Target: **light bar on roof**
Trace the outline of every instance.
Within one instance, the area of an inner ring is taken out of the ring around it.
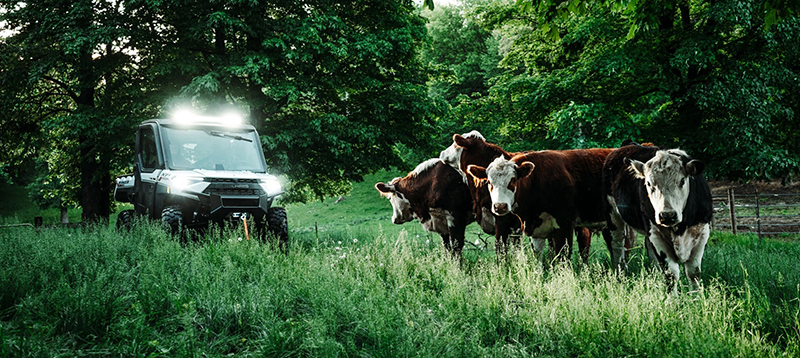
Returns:
[[[218,117],[206,116],[202,116],[197,114],[193,111],[185,109],[177,110],[172,116],[172,119],[181,124],[218,124],[228,126],[237,126],[242,124],[242,117],[238,114],[234,112],[230,112]]]

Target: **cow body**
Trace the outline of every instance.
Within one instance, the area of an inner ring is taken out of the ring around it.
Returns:
[[[463,176],[456,170],[439,159],[435,158],[422,163],[405,177],[392,180],[389,184],[378,183],[374,186],[383,195],[389,198],[393,208],[393,214],[392,221],[396,224],[400,224],[417,219],[426,230],[440,234],[445,248],[455,256],[460,257],[464,245],[465,227],[474,220],[471,209],[472,205],[469,189]]]
[[[454,143],[440,154],[440,158],[444,161],[465,173],[469,165],[484,167],[488,166],[491,162],[500,157],[508,159],[516,155],[528,153],[529,152],[509,153],[493,143],[486,142],[484,137],[476,131],[465,134],[452,136]],[[489,233],[490,228],[493,224],[498,252],[503,252],[508,244],[508,239],[512,233],[521,229],[521,223],[516,215],[510,215],[498,216],[492,213],[492,203],[488,188],[488,181],[475,180],[471,178],[468,182],[474,206],[473,210],[475,215],[485,232]],[[592,232],[601,231],[608,246],[611,242],[610,233],[603,223],[589,227],[585,226],[585,223],[580,223],[575,232],[581,258],[584,263],[588,262],[588,258]],[[544,246],[544,236],[540,235],[532,238],[533,251],[537,253],[541,252]],[[567,242],[570,252],[572,246],[571,233]],[[583,188],[579,195],[584,193]],[[627,243],[633,243],[629,239]],[[551,241],[551,249],[554,243]]]
[[[586,236],[589,232],[586,227],[602,228],[605,223],[601,182],[602,168],[606,157],[613,149],[588,149],[584,150],[548,151],[529,152],[515,155],[509,159],[498,157],[487,167],[473,166],[468,167],[468,172],[477,178],[487,180],[491,185],[490,190],[493,214],[504,216],[512,212],[521,219],[525,232],[529,236],[539,238],[551,238],[556,253],[568,252],[573,231]],[[607,230],[604,236],[609,237]],[[579,230],[575,230],[577,223]]]
[[[626,269],[625,264],[620,258],[621,226],[628,225],[645,236],[648,254],[653,261],[660,264],[673,291],[678,292],[675,283],[680,273],[679,265],[683,264],[692,285],[698,285],[702,258],[709,234],[709,225],[713,213],[711,194],[707,183],[701,174],[704,164],[692,159],[682,150],[665,150],[657,147],[632,144],[617,149],[608,156],[603,171],[603,185],[606,207],[607,220],[612,231],[612,265],[619,269]]]

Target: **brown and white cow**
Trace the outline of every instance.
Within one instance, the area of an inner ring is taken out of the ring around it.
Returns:
[[[684,151],[677,149],[664,149],[652,146],[644,146],[633,143],[617,149],[608,156],[603,169],[603,185],[608,223],[613,230],[612,251],[612,264],[619,269],[626,269],[620,257],[621,226],[628,225],[645,236],[645,243],[651,260],[659,263],[673,292],[677,293],[677,280],[680,276],[680,264],[684,265],[689,282],[696,288],[699,284],[702,258],[709,234],[709,224],[713,215],[711,194],[707,183],[701,174],[705,166],[701,161],[694,160]]]
[[[495,215],[504,216],[513,213],[522,220],[525,232],[530,237],[551,238],[556,253],[568,252],[572,235],[579,218],[581,222],[577,227],[593,227],[600,228],[605,225],[601,179],[603,164],[606,157],[613,149],[587,149],[577,150],[553,151],[549,150],[523,153],[508,159],[501,157],[496,158],[486,167],[469,164],[467,172],[479,180],[487,181],[492,202],[491,210]]]
[[[460,257],[464,245],[465,229],[467,225],[473,221],[471,196],[464,177],[456,170],[443,162],[438,157],[421,163],[405,177],[393,179],[389,184],[378,183],[374,186],[381,194],[389,198],[393,209],[392,221],[396,224],[401,224],[417,219],[426,230],[440,234],[445,248],[456,257]]]
[[[506,151],[495,144],[487,142],[477,130],[463,135],[454,135],[453,139],[454,143],[447,149],[441,153],[440,157],[444,161],[459,168],[465,172],[470,164],[485,167],[497,158],[509,159],[513,156],[529,152],[511,153]],[[495,220],[495,230],[496,242],[500,249],[507,244],[507,238],[512,231],[522,226],[516,215],[495,215],[492,211],[492,203],[488,188],[489,181],[472,179],[468,183],[473,197],[474,211],[477,220],[487,225]],[[575,232],[581,258],[585,264],[588,260],[592,232],[586,226],[578,226]],[[542,252],[545,240],[540,237],[533,237],[532,245],[535,252]],[[606,242],[610,244],[610,234],[607,229],[593,226],[594,230],[602,229]],[[572,243],[571,233],[567,241],[568,249],[571,253]]]

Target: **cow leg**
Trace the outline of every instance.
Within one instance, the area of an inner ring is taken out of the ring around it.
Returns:
[[[612,251],[612,244],[613,238],[611,230],[607,227],[602,230],[602,235],[610,254]]]
[[[560,260],[569,261],[571,254],[571,246],[570,244],[575,227],[574,221],[570,222],[558,222],[559,228],[553,231],[553,239],[554,253]]]
[[[647,248],[648,254],[651,260],[658,265],[663,273],[666,283],[668,291],[670,291],[676,296],[678,292],[677,285],[680,274],[680,267],[678,263],[666,253],[662,246],[664,241],[658,234],[657,229],[652,229],[650,234],[645,239],[645,244]]]
[[[611,231],[611,239],[610,248],[612,268],[617,271],[623,272],[627,272],[628,267],[625,258],[625,229],[626,225],[622,219],[618,216],[612,215],[611,217],[612,223],[614,227]]]
[[[521,230],[522,225],[519,218],[515,215],[510,217],[509,226],[509,245],[519,246],[521,244],[522,228]]]
[[[645,245],[651,264],[659,267],[663,269],[664,264],[663,259],[659,257],[659,255],[654,246],[650,238],[645,236]]]
[[[509,237],[514,228],[514,224],[518,219],[513,215],[507,215],[503,216],[495,216],[495,236],[496,254],[498,257],[502,257],[506,256],[509,243]]]
[[[548,240],[540,238],[531,237],[531,245],[534,255],[534,257],[538,259],[536,260],[541,260],[544,249],[546,244]]]
[[[579,247],[579,252],[581,259],[584,264],[588,264],[588,260],[590,251],[591,239],[591,231],[586,227],[577,227],[575,231],[576,235],[576,239]]]
[[[701,283],[700,279],[701,273],[701,266],[702,260],[709,235],[709,226],[707,223],[700,231],[694,248],[689,258],[684,266],[686,271],[686,273],[693,290],[697,290],[701,288]]]
[[[448,234],[440,234],[442,239],[443,244],[445,249],[448,253],[452,253],[452,248],[451,244],[450,235]]]
[[[678,263],[671,260],[667,259],[666,265],[666,269],[664,272],[668,290],[672,292],[672,294],[677,296],[678,292],[678,281],[680,277],[680,267]]]
[[[636,242],[637,234],[635,230],[631,227],[625,224],[624,235],[625,236],[624,243],[625,251],[624,258],[626,261],[630,260],[632,248],[633,248]]]

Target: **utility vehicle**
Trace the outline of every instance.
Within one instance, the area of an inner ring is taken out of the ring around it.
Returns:
[[[252,226],[255,236],[264,239],[269,232],[284,245],[288,239],[288,228],[285,208],[273,206],[274,199],[284,193],[278,178],[268,173],[259,137],[254,127],[221,118],[199,117],[194,116],[181,119],[156,119],[146,120],[138,126],[135,143],[133,173],[116,178],[115,201],[132,203],[135,209],[119,212],[117,227],[128,227],[136,215],[162,221],[163,227],[173,233],[181,232],[185,228],[207,228],[212,222],[220,225],[245,223],[245,232]]]

